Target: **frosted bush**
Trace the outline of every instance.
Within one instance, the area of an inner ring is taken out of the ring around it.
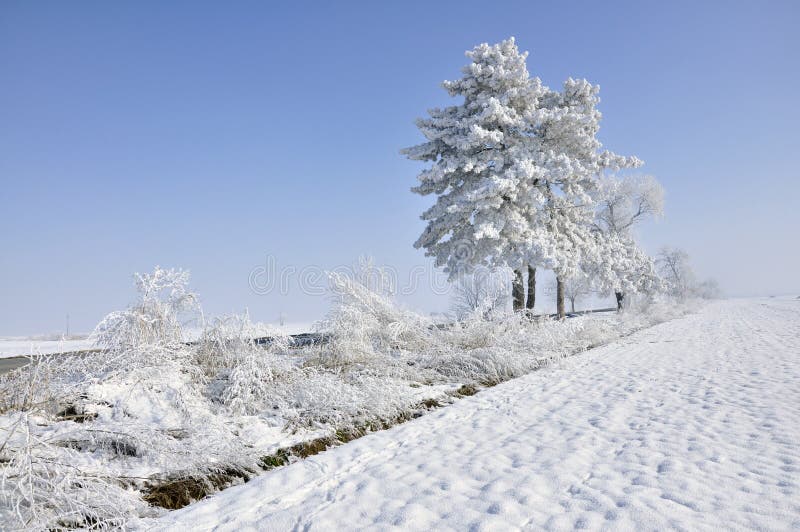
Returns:
[[[279,403],[276,391],[279,387],[300,380],[299,370],[291,360],[284,356],[269,353],[259,352],[254,349],[242,353],[237,359],[237,363],[227,375],[227,383],[220,395],[221,402],[238,413],[256,414]]]
[[[263,348],[255,343],[255,338],[269,338],[269,352],[287,353],[289,348],[289,340],[288,336],[267,330],[263,325],[255,324],[250,321],[248,314],[224,316],[214,319],[212,323],[204,328],[195,348],[195,362],[203,371],[206,376],[215,376],[221,371],[232,369],[244,361],[254,352],[263,353]],[[265,336],[265,332],[273,333]]]
[[[275,335],[264,338],[264,345],[257,344],[254,339],[260,337],[265,329],[252,323],[247,314],[228,316],[216,319],[211,326],[205,328],[194,350],[194,359],[210,382],[206,393],[211,399],[225,405],[238,414],[256,414],[274,405],[274,390],[278,381],[290,381],[297,378],[298,368],[293,358],[289,356],[290,342],[286,335]]]
[[[136,304],[125,310],[114,312],[105,317],[96,328],[92,336],[97,345],[110,350],[121,351],[135,346],[156,344],[169,345],[180,343],[183,339],[181,318],[198,310],[197,296],[187,290],[189,278],[188,272],[178,269],[163,269],[157,266],[152,274],[135,274],[135,282],[139,298]]]
[[[388,378],[384,375],[373,375],[363,372],[333,372],[320,368],[305,368],[302,379],[286,381],[279,384],[276,394],[281,399],[278,403],[282,415],[293,427],[330,427],[335,429],[349,428],[377,420],[392,420],[408,410],[415,402],[415,390],[406,382]]]
[[[577,332],[571,322],[562,323],[549,320],[531,321],[518,313],[495,321],[468,320],[458,326],[445,331],[438,331],[438,342],[430,352],[420,354],[420,367],[429,368],[446,377],[474,383],[493,384],[528,373],[549,361],[565,356],[573,346],[564,343]]]
[[[374,290],[360,281],[332,271],[329,275],[329,283],[332,294],[333,310],[320,325],[320,329],[329,333],[332,339],[322,358],[323,363],[333,367],[365,361],[393,350],[412,350],[424,347],[429,335],[431,321],[412,312],[401,310],[392,302],[387,293]]]
[[[75,466],[73,461],[77,453],[69,453],[43,439],[35,428],[37,421],[26,413],[21,413],[11,418],[16,425],[2,445],[1,457],[8,453],[7,461],[0,470],[0,525],[29,530],[60,530],[80,528],[104,529],[121,527],[130,515],[154,515],[134,490],[126,489],[124,485],[103,471],[87,471]],[[9,448],[14,448],[15,452],[9,454]]]

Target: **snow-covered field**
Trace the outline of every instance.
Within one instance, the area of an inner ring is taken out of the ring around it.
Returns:
[[[577,528],[620,530],[686,529],[691,530],[739,529],[783,530],[800,528],[800,300],[762,299],[722,301],[708,305],[698,313],[652,327],[616,342],[567,359],[556,366],[511,380],[416,420],[368,436],[234,487],[146,525],[159,530],[290,530],[403,529],[507,530],[520,528],[562,530]]]
[[[44,339],[36,337],[0,337],[0,358],[7,358],[54,354],[81,351],[96,348],[95,342],[86,335],[80,338],[60,339],[52,338]],[[307,322],[293,322],[282,324],[269,324],[261,323],[255,324],[254,333],[258,336],[285,335],[305,333],[313,330],[313,323]],[[194,328],[185,330],[185,340],[190,341],[197,340],[202,334],[202,328]]]
[[[0,358],[10,358],[24,356],[50,354],[79,351],[90,349],[94,348],[93,341],[86,338],[57,340],[55,339],[42,340],[33,338],[11,337],[0,337]]]

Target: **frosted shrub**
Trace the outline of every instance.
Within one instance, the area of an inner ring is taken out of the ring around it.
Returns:
[[[236,360],[236,364],[227,375],[226,383],[220,395],[221,402],[237,413],[256,414],[281,403],[277,393],[277,389],[300,380],[299,370],[289,358],[271,353],[259,352],[255,350],[248,350],[240,355]]]
[[[263,328],[253,324],[246,314],[228,316],[216,319],[212,325],[205,328],[195,350],[195,361],[206,376],[211,379],[208,391],[210,398],[223,404],[240,414],[256,414],[275,403],[274,392],[276,381],[291,381],[297,377],[298,367],[289,354],[289,338],[284,335],[275,335],[268,337],[267,345],[259,345],[253,340],[264,332]]]
[[[421,354],[419,361],[421,367],[431,369],[443,376],[454,380],[486,384],[494,384],[521,375],[539,367],[541,358],[555,356],[552,349],[547,349],[553,342],[547,342],[552,333],[553,322],[547,321],[538,323],[532,322],[517,313],[494,321],[489,321],[474,319],[468,320],[448,330],[437,331],[437,344],[429,352]]]
[[[241,360],[254,351],[263,352],[263,348],[255,343],[256,338],[268,336],[270,339],[269,348],[271,352],[288,352],[289,338],[284,334],[278,334],[264,335],[270,331],[261,326],[251,322],[247,313],[243,315],[232,315],[215,318],[211,324],[206,326],[196,344],[195,353],[195,362],[207,376],[213,376],[224,370],[237,366]]]
[[[278,392],[282,397],[280,404],[281,414],[293,427],[310,427],[314,428],[329,427],[337,429],[352,428],[378,420],[392,420],[408,410],[415,402],[414,388],[410,387],[407,382],[359,371],[347,372],[334,372],[321,368],[305,368],[302,379],[282,382],[278,386]]]
[[[3,447],[10,446],[16,450],[5,458],[0,450],[0,457],[8,460],[0,470],[0,524],[5,528],[36,530],[60,530],[80,528],[108,529],[122,526],[130,515],[153,515],[135,491],[126,488],[102,471],[86,472],[71,463],[77,453],[68,453],[42,439],[34,428],[37,421],[24,413],[19,413],[14,421],[17,425],[10,438],[2,443]]]
[[[139,294],[138,302],[126,310],[114,312],[105,317],[95,329],[93,336],[97,345],[110,350],[121,351],[135,346],[156,344],[167,345],[179,343],[183,340],[181,318],[184,314],[198,311],[197,296],[187,290],[190,273],[179,269],[163,269],[157,266],[152,274],[135,274],[136,287]]]
[[[59,379],[58,364],[54,357],[41,356],[36,362],[12,372],[0,375],[0,414],[12,411],[21,411],[52,408],[61,394],[59,388],[52,385],[54,380]]]
[[[322,358],[325,364],[336,366],[358,362],[363,362],[380,354],[386,354],[394,350],[411,350],[425,346],[431,324],[430,320],[411,312],[399,309],[391,300],[388,294],[374,290],[360,281],[332,271],[329,275],[330,289],[333,295],[333,310],[321,325],[321,329],[331,333],[332,339]]]

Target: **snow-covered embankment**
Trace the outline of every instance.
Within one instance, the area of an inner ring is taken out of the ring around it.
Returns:
[[[741,300],[712,303],[699,313],[647,329],[615,343],[566,360],[559,365],[499,385],[419,419],[364,438],[268,474],[148,524],[159,529],[347,529],[360,528],[441,529],[578,528],[601,529],[788,529],[800,526],[800,409],[800,300]]]

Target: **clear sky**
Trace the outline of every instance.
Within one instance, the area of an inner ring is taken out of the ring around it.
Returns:
[[[451,103],[439,82],[459,76],[466,48],[515,36],[521,49],[530,51],[529,70],[553,88],[569,77],[584,77],[601,86],[602,142],[616,153],[639,155],[667,189],[666,218],[642,228],[641,243],[652,253],[664,244],[686,248],[700,276],[715,276],[729,295],[800,293],[800,212],[797,156],[800,152],[800,3],[796,2],[281,2],[0,2],[0,336],[63,330],[67,312],[76,331],[89,331],[106,312],[124,307],[132,298],[131,274],[157,265],[189,268],[208,315],[248,310],[256,320],[312,321],[325,314],[326,296],[302,294],[297,275],[350,264],[363,253],[407,276],[415,267],[430,268],[430,262],[412,244],[424,226],[418,216],[432,200],[409,193],[420,165],[403,159],[397,151],[422,140],[412,121],[430,107]],[[288,267],[287,292],[253,293],[249,274],[271,256],[278,271]],[[446,310],[449,301],[422,284],[403,301],[422,310]]]

